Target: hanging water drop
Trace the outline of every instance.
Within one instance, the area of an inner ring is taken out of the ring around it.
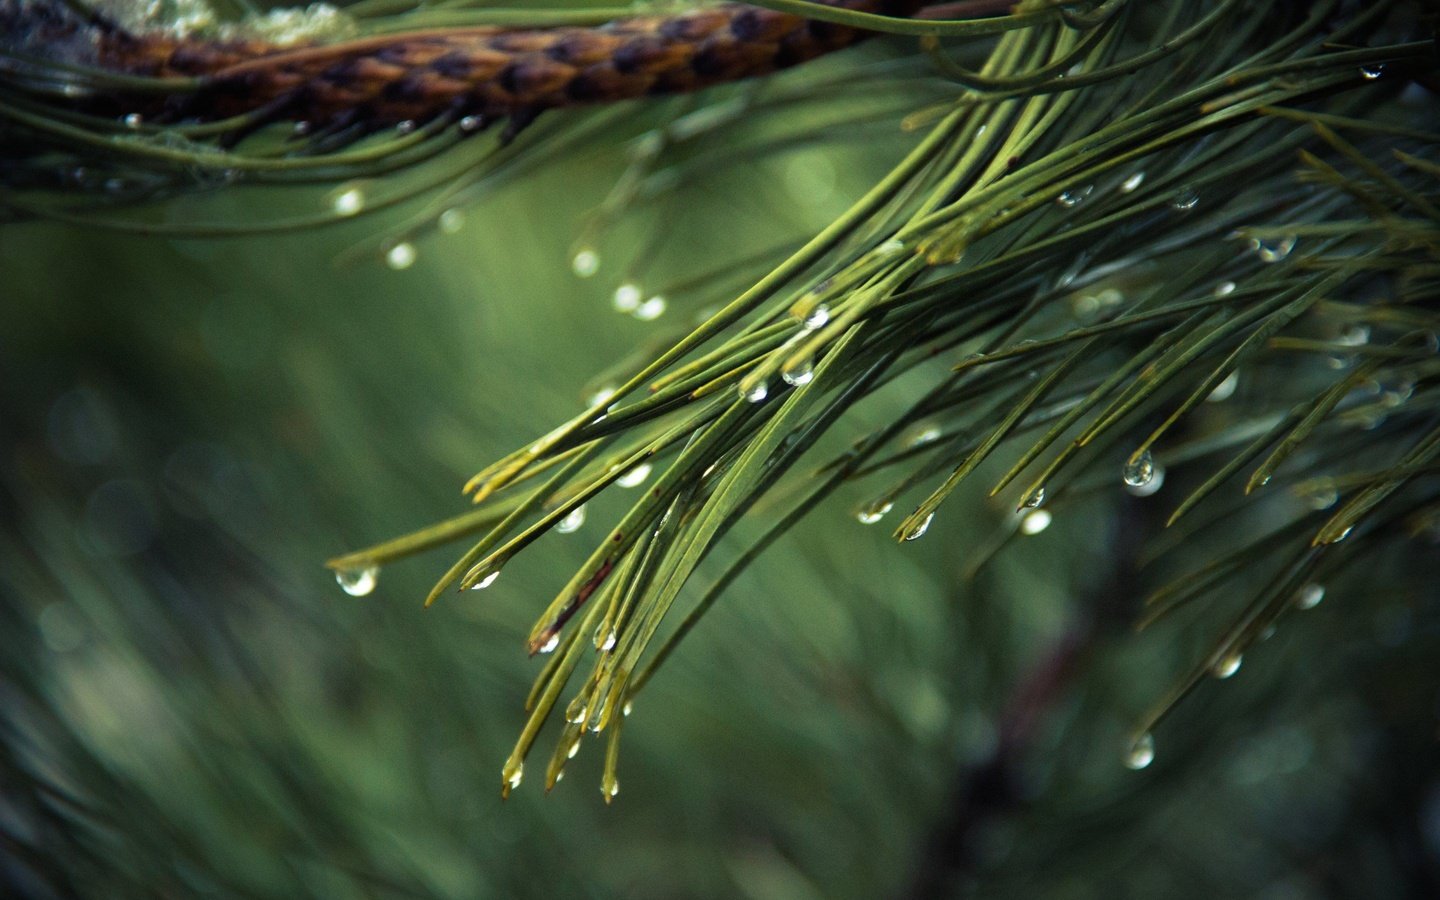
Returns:
[[[877,253],[883,256],[894,256],[904,251],[905,247],[904,242],[897,238],[892,238],[879,245],[876,249]]]
[[[512,790],[516,788],[522,783],[524,765],[522,761],[507,762],[507,764],[502,770],[502,777],[507,790]]]
[[[1385,66],[1382,64],[1369,64],[1360,68],[1360,73],[1363,79],[1368,80],[1375,80],[1380,78],[1384,74]]]
[[[576,697],[567,708],[566,715],[566,721],[572,724],[583,724],[588,716],[588,706],[585,702],[583,697]]]
[[[1056,199],[1057,204],[1065,208],[1074,208],[1084,202],[1094,191],[1094,185],[1087,185],[1082,187],[1063,191]]]
[[[577,277],[588,278],[596,274],[600,265],[599,254],[593,248],[585,248],[576,252],[571,262],[572,271]]]
[[[631,469],[617,479],[616,484],[623,488],[633,488],[642,484],[649,476],[652,470],[651,464],[647,462],[642,462]]]
[[[378,580],[379,566],[370,566],[340,570],[336,572],[336,580],[340,587],[350,596],[365,596],[373,592]]]
[[[936,424],[923,422],[918,424],[906,435],[901,439],[901,443],[904,448],[911,449],[927,445],[939,439],[942,435],[942,429]]]
[[[1217,298],[1227,296],[1232,293],[1238,288],[1234,281],[1225,281],[1216,286],[1213,292],[1213,296]]]
[[[667,307],[667,301],[663,296],[657,295],[651,297],[640,304],[635,310],[633,314],[635,318],[641,321],[652,321],[660,317],[665,311]]]
[[[583,504],[567,514],[556,523],[555,528],[558,533],[565,534],[573,533],[583,526],[586,518],[586,510]]]
[[[619,793],[618,780],[612,776],[606,775],[602,780],[601,790],[604,795],[607,805]]]
[[[1361,324],[1356,324],[1346,328],[1336,340],[1336,343],[1346,346],[1363,346],[1369,342],[1371,332],[1368,326]]]
[[[813,378],[814,374],[812,360],[806,359],[792,365],[788,364],[782,368],[781,374],[782,380],[793,386],[802,386],[809,383]]]
[[[622,313],[633,313],[639,308],[643,295],[641,288],[632,282],[625,282],[616,288],[612,297],[612,303],[615,310]]]
[[[1332,480],[1326,479],[1318,483],[1310,495],[1309,502],[1312,509],[1323,510],[1331,508],[1339,499],[1339,492]]]
[[[1163,485],[1165,477],[1165,467],[1155,464],[1149,481],[1142,485],[1133,485],[1126,483],[1125,488],[1126,492],[1133,496],[1140,497],[1148,497],[1158,492]]]
[[[1238,370],[1232,370],[1211,392],[1206,398],[1207,402],[1222,402],[1230,398],[1235,392],[1238,385],[1239,374]]]
[[[500,573],[499,568],[495,568],[486,574],[475,583],[470,590],[482,590],[492,585],[498,577]]]
[[[543,654],[548,654],[553,652],[558,646],[560,642],[560,635],[557,633],[551,635],[547,641],[538,649],[538,653]]]
[[[1237,673],[1241,667],[1243,660],[1242,654],[1237,651],[1230,651],[1214,663],[1211,669],[1212,675],[1218,679],[1228,679]]]
[[[1049,511],[1042,509],[1036,509],[1025,514],[1021,520],[1020,531],[1023,535],[1032,536],[1040,533],[1047,529],[1052,521],[1052,515]]]
[[[138,130],[143,124],[143,116],[138,113],[131,113],[126,115],[122,118],[122,122],[125,127],[132,130]]]
[[[1250,244],[1251,248],[1263,263],[1272,264],[1282,261],[1288,257],[1297,243],[1297,238],[1293,236],[1284,236],[1279,238],[1269,239],[1251,239]]]
[[[605,635],[603,639],[599,642],[597,646],[600,651],[610,651],[616,646],[618,639],[617,633],[612,627]]]
[[[332,211],[339,216],[354,216],[363,210],[366,200],[364,189],[358,185],[350,185],[339,188],[331,195],[330,204]]]
[[[622,715],[627,717],[631,715],[633,711],[633,701],[627,699],[622,708]]]
[[[1138,771],[1147,767],[1153,762],[1155,754],[1155,746],[1153,738],[1150,734],[1146,733],[1135,740],[1127,750],[1123,762],[1127,768]]]
[[[921,521],[914,525],[904,534],[903,539],[907,541],[917,540],[927,532],[934,518],[934,513],[926,515]]]
[[[395,129],[396,133],[402,136],[407,135],[415,131],[417,125],[415,120],[403,120],[396,124]]]
[[[816,330],[822,327],[828,323],[830,319],[830,313],[828,307],[824,304],[817,304],[805,314],[801,320],[803,325],[806,330]]]
[[[861,524],[873,524],[879,522],[887,513],[893,509],[893,502],[885,498],[881,498],[867,504],[857,511],[856,518]]]
[[[1188,212],[1194,210],[1198,205],[1200,197],[1197,191],[1189,187],[1185,187],[1180,190],[1171,204],[1173,209],[1180,212]]]
[[[1146,175],[1142,170],[1130,176],[1121,184],[1120,189],[1122,193],[1129,193],[1138,189],[1145,181]]]
[[[462,230],[465,223],[465,217],[463,211],[457,208],[452,208],[442,211],[437,220],[437,227],[443,234],[455,234]]]
[[[759,380],[752,384],[747,383],[742,381],[739,387],[739,394],[742,399],[751,403],[758,403],[764,401],[768,396],[768,386],[765,381]]]
[[[1151,452],[1147,449],[1129,459],[1122,469],[1122,477],[1125,484],[1130,487],[1145,487],[1154,479],[1155,466]]]
[[[1305,610],[1312,609],[1320,604],[1325,595],[1325,590],[1322,585],[1315,583],[1308,583],[1300,588],[1295,599],[1295,605],[1298,609]]]
[[[385,257],[386,263],[391,269],[399,271],[410,267],[416,262],[417,254],[415,246],[409,242],[401,242],[396,244],[388,250]]]
[[[1041,486],[1036,488],[1024,497],[1021,504],[1022,508],[1031,509],[1039,508],[1044,502],[1046,497],[1046,492],[1045,487]]]

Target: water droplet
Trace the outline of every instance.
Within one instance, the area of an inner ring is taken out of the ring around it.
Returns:
[[[385,259],[388,266],[394,270],[403,270],[412,266],[416,260],[417,254],[415,246],[409,242],[401,242],[396,244],[387,251]]]
[[[605,635],[603,639],[597,645],[598,649],[602,651],[611,651],[616,645],[618,640],[618,636],[615,630],[611,629]]]
[[[379,566],[371,566],[340,570],[336,572],[336,580],[340,587],[349,595],[358,597],[369,595],[374,589],[378,580]]]
[[[613,777],[606,775],[602,780],[601,791],[605,796],[607,804],[617,795],[619,789],[618,780]]]
[[[612,303],[615,310],[622,313],[633,313],[639,308],[643,295],[641,288],[634,283],[626,282],[617,287],[612,298]]]
[[[1036,509],[1025,514],[1021,521],[1020,532],[1026,536],[1039,534],[1049,527],[1052,521],[1052,515],[1049,511],[1042,509]]]
[[[1293,250],[1297,242],[1297,238],[1293,236],[1284,236],[1279,238],[1267,239],[1251,239],[1250,246],[1263,263],[1270,264],[1277,263],[1288,257]]]
[[[1132,487],[1145,487],[1154,479],[1155,467],[1151,452],[1147,449],[1126,462],[1122,469],[1122,477],[1125,485]]]
[[[1385,66],[1382,64],[1369,64],[1360,68],[1361,77],[1366,80],[1375,80],[1379,78],[1384,74]]]
[[[1351,526],[1346,528],[1332,539],[1329,543],[1338,543],[1344,541],[1352,533],[1354,526]]]
[[[1211,392],[1207,398],[1207,402],[1222,402],[1232,397],[1238,387],[1239,374],[1238,370],[1232,370]]]
[[[442,211],[437,220],[437,227],[443,234],[457,234],[463,227],[465,223],[465,216],[462,210],[455,207]]]
[[[667,307],[667,301],[662,295],[655,295],[646,300],[636,308],[633,315],[637,319],[643,321],[653,321],[663,314]]]
[[[1155,746],[1153,738],[1150,734],[1146,733],[1135,740],[1126,751],[1123,761],[1127,768],[1138,771],[1147,767],[1153,762],[1155,754]]]
[[[524,766],[522,761],[508,762],[502,771],[502,777],[508,789],[512,790],[518,787],[522,781]]]
[[[613,385],[607,385],[597,390],[595,393],[591,394],[587,400],[588,407],[593,408],[608,404],[616,394],[617,390]]]
[[[567,708],[566,715],[567,722],[574,724],[580,724],[584,723],[588,715],[588,706],[585,702],[583,697],[576,697]]]
[[[126,115],[122,118],[122,122],[125,127],[129,129],[136,130],[140,128],[143,124],[143,116],[138,113],[131,113]]]
[[[570,512],[556,523],[555,530],[559,533],[564,534],[573,533],[583,526],[586,518],[586,507],[582,504]]]
[[[876,248],[876,252],[883,256],[894,256],[904,251],[905,247],[904,242],[897,238],[893,238],[882,243]]]
[[[1084,202],[1094,191],[1094,185],[1087,185],[1082,187],[1063,191],[1057,198],[1056,203],[1065,208],[1074,208]]]
[[[633,488],[642,484],[649,476],[652,470],[651,464],[647,462],[642,462],[631,469],[617,479],[616,484],[624,488]]]
[[[331,195],[330,204],[332,211],[336,214],[342,216],[354,216],[364,209],[366,198],[364,189],[356,184],[339,188]]]
[[[499,576],[500,572],[499,568],[495,568],[486,574],[472,585],[472,590],[482,590],[487,588],[493,584]]]
[[[801,320],[805,329],[815,331],[828,323],[830,319],[830,315],[829,308],[824,304],[817,304],[805,314]]]
[[[1172,208],[1180,212],[1186,212],[1194,210],[1198,205],[1200,197],[1197,191],[1187,186],[1181,189],[1176,195],[1172,203]]]
[[[764,401],[768,396],[768,385],[762,380],[750,385],[742,381],[739,387],[739,394],[741,398],[750,403],[758,403]]]
[[[1160,490],[1164,483],[1166,472],[1164,467],[1156,464],[1153,468],[1150,480],[1142,485],[1134,485],[1126,484],[1125,489],[1130,495],[1138,497],[1146,497],[1151,496]]]
[[[930,444],[942,437],[942,429],[936,424],[923,422],[918,424],[905,436],[901,440],[902,446],[908,449],[916,448]]]
[[[787,365],[781,369],[781,377],[788,384],[795,386],[802,386],[809,383],[814,377],[813,364],[808,358],[793,365]]]
[[[867,504],[857,511],[856,518],[861,524],[873,524],[879,522],[887,513],[893,509],[893,502],[883,497]]]
[[[600,265],[600,260],[597,252],[589,247],[576,252],[572,260],[572,270],[577,277],[588,278],[596,274]]]
[[[547,654],[551,653],[558,647],[560,640],[560,635],[557,633],[551,635],[547,641],[537,650],[541,654]]]
[[[1300,588],[1296,595],[1295,602],[1296,607],[1303,610],[1308,610],[1318,606],[1325,596],[1325,590],[1322,585],[1315,583],[1308,583]]]
[[[1237,651],[1231,651],[1214,663],[1211,669],[1211,674],[1218,679],[1228,679],[1238,672],[1241,667],[1243,660],[1242,654]]]
[[[575,758],[579,751],[581,743],[581,738],[576,738],[571,744],[566,753],[567,759],[571,759]]]
[[[468,115],[461,118],[459,122],[459,126],[462,132],[469,133],[474,133],[480,131],[485,127],[486,121],[483,116],[475,115]]]
[[[1216,286],[1213,292],[1213,296],[1217,298],[1227,296],[1232,293],[1238,288],[1234,281],[1225,281]]]
[[[629,716],[633,711],[633,701],[627,700],[622,707],[622,715]]]
[[[1339,499],[1339,492],[1332,481],[1328,479],[1316,485],[1309,498],[1309,504],[1313,510],[1323,510],[1331,508]]]
[[[1039,508],[1044,502],[1046,497],[1046,489],[1042,486],[1036,488],[1024,497],[1021,504],[1022,508],[1033,509]]]
[[[1141,171],[1130,176],[1121,184],[1120,189],[1122,193],[1129,193],[1134,191],[1142,185],[1146,177],[1145,173]]]
[[[411,133],[416,129],[417,125],[415,121],[406,119],[399,122],[395,127],[396,133],[403,136]]]
[[[1358,324],[1347,327],[1335,341],[1340,344],[1346,346],[1361,346],[1367,344],[1370,338],[1370,327]]]
[[[293,123],[292,128],[292,133],[296,136],[305,136],[310,133],[312,126],[309,121],[301,120]]]
[[[934,513],[926,515],[921,521],[914,525],[904,534],[903,539],[907,541],[917,540],[927,532],[934,518]]]

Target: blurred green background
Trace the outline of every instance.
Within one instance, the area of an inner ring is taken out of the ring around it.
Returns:
[[[627,727],[615,805],[601,802],[598,749],[589,744],[550,797],[533,778],[502,803],[499,779],[536,666],[522,651],[528,625],[621,507],[618,498],[590,506],[590,523],[573,535],[553,535],[515,561],[485,595],[448,597],[427,612],[419,600],[452,557],[445,550],[386,568],[370,597],[346,597],[322,561],[465,509],[458,488],[476,469],[574,414],[602,371],[638,347],[676,335],[713,296],[675,295],[653,323],[615,313],[609,294],[629,274],[648,289],[812,232],[849,204],[911,141],[891,124],[878,133],[734,166],[710,166],[654,203],[632,207],[599,239],[600,273],[577,280],[569,263],[583,220],[625,170],[625,147],[602,140],[466,205],[464,227],[418,241],[415,265],[397,272],[365,248],[406,210],[313,231],[219,241],[179,240],[32,223],[0,227],[0,451],[4,781],[0,796],[0,886],[13,896],[494,897],[879,897],[945,893],[983,897],[1428,897],[1440,890],[1440,732],[1436,625],[1410,613],[1417,598],[1366,598],[1335,585],[1317,612],[1290,624],[1232,681],[1202,686],[1159,734],[1156,764],[1137,774],[1119,764],[1127,726],[1201,646],[1188,632],[1125,633],[1131,601],[1108,563],[1138,501],[1116,497],[1008,546],[976,580],[963,577],[970,555],[987,543],[1001,516],[974,496],[954,500],[926,539],[900,547],[850,514],[868,488],[842,492],[742,578],[646,691]],[[251,221],[322,209],[324,189],[237,190],[172,200],[155,211],[158,222]],[[1095,606],[1114,608],[1090,632]]]

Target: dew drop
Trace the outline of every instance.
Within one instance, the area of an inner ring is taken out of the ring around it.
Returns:
[[[1385,68],[1383,64],[1370,64],[1360,68],[1361,77],[1366,80],[1375,80],[1380,78],[1384,73]]]
[[[1036,488],[1024,497],[1021,504],[1022,508],[1031,509],[1039,508],[1044,502],[1046,497],[1045,487],[1041,486]]]
[[[1121,184],[1120,189],[1123,193],[1129,193],[1138,189],[1144,182],[1146,178],[1146,174],[1142,171],[1134,174],[1129,177]]]
[[[902,438],[901,443],[904,448],[911,449],[921,447],[934,442],[942,436],[942,430],[938,425],[931,423],[919,423],[912,431]]]
[[[856,518],[861,524],[874,524],[878,522],[889,512],[893,509],[893,502],[885,498],[881,498],[867,504],[857,511]]]
[[[1154,479],[1155,466],[1151,452],[1147,449],[1126,462],[1122,469],[1122,477],[1125,484],[1130,487],[1145,487]]]
[[[123,124],[127,129],[138,130],[143,124],[143,116],[138,113],[132,113],[125,115],[122,119]]]
[[[483,129],[486,123],[484,117],[477,115],[466,115],[460,119],[459,126],[462,132],[469,133],[474,133]]]
[[[617,479],[615,484],[624,488],[633,488],[642,484],[649,476],[652,470],[651,463],[643,462],[631,469]]]
[[[336,572],[336,581],[346,594],[356,597],[370,595],[378,582],[379,566],[371,566],[340,570]]]
[[[1131,496],[1144,497],[1152,496],[1160,490],[1164,483],[1166,471],[1163,466],[1156,464],[1153,468],[1151,479],[1143,485],[1134,485],[1126,484],[1125,489]]]
[[[615,310],[622,313],[634,313],[640,306],[643,296],[643,292],[639,286],[630,282],[626,282],[617,287],[612,297],[612,303]]]
[[[1237,673],[1241,667],[1243,660],[1242,653],[1231,651],[1215,662],[1211,669],[1211,674],[1218,679],[1228,679]]]
[[[618,780],[607,775],[602,781],[601,791],[605,795],[607,804],[617,795],[619,789]]]
[[[1332,507],[1339,501],[1339,493],[1332,481],[1326,479],[1310,494],[1309,503],[1313,510],[1324,510]]]
[[[365,190],[356,184],[339,188],[331,195],[330,204],[332,211],[336,214],[342,216],[354,216],[364,209],[366,202]]]
[[[407,135],[415,131],[417,125],[415,121],[407,119],[399,122],[395,127],[396,133],[400,135]]]
[[[903,252],[905,248],[904,242],[897,238],[892,238],[882,243],[876,248],[876,252],[883,256],[894,256]]]
[[[1186,187],[1180,190],[1171,204],[1173,209],[1180,212],[1186,212],[1194,210],[1198,206],[1199,200],[1199,193],[1192,188]]]
[[[496,568],[487,573],[472,586],[470,590],[482,590],[487,588],[493,584],[499,576],[500,570]]]
[[[577,251],[571,261],[572,271],[577,277],[588,278],[596,274],[600,265],[599,255],[594,249],[585,248]]]
[[[1027,536],[1039,534],[1049,527],[1052,521],[1052,515],[1049,511],[1042,509],[1036,509],[1025,514],[1021,521],[1020,532]]]
[[[1295,599],[1295,605],[1298,609],[1307,610],[1312,609],[1321,603],[1325,595],[1325,590],[1322,585],[1315,583],[1308,583],[1300,588]]]
[[[830,319],[830,312],[828,307],[824,304],[818,304],[807,312],[803,317],[801,321],[805,329],[815,331],[828,323]]]
[[[1251,239],[1250,244],[1251,248],[1263,263],[1272,264],[1282,261],[1288,257],[1293,250],[1297,242],[1297,238],[1293,236],[1284,236],[1279,238],[1269,239]]]
[[[409,242],[401,242],[396,244],[388,250],[385,257],[386,263],[391,269],[399,271],[409,268],[416,262],[417,252],[415,246]]]
[[[1207,402],[1222,402],[1232,397],[1238,387],[1239,374],[1238,370],[1232,370],[1211,392],[1207,398]]]
[[[794,365],[787,365],[781,369],[781,377],[786,383],[796,387],[808,384],[814,377],[813,364],[808,358]]]
[[[622,716],[629,716],[633,711],[633,701],[627,700],[622,707]]]
[[[618,390],[614,386],[608,385],[601,388],[587,398],[588,406],[592,408],[607,404],[612,400]]]
[[[586,507],[582,504],[570,512],[556,523],[555,529],[558,533],[565,534],[573,533],[583,526],[586,518]]]
[[[1057,204],[1065,208],[1073,208],[1080,205],[1094,192],[1094,185],[1087,185],[1082,187],[1070,190],[1063,191],[1056,199]]]
[[[462,210],[454,207],[443,211],[437,219],[437,227],[444,234],[455,234],[464,228],[465,216]]]
[[[923,536],[928,530],[935,515],[931,513],[908,530],[902,538],[906,541],[911,541],[916,540]]]
[[[1344,541],[1352,533],[1354,525],[1346,528],[1332,539],[1329,543],[1338,543]]]
[[[516,762],[512,763],[508,763],[502,771],[502,777],[508,788],[512,790],[516,788],[520,785],[523,778],[523,762]]]
[[[1345,346],[1362,346],[1369,342],[1371,332],[1368,326],[1356,324],[1346,328],[1335,342]]]
[[[616,631],[611,628],[605,635],[602,641],[599,642],[598,649],[602,651],[610,651],[616,646],[618,639]]]
[[[567,708],[566,715],[566,720],[572,724],[580,724],[584,723],[588,715],[588,707],[581,697],[577,697]]]
[[[741,398],[750,403],[758,403],[764,401],[768,396],[768,386],[765,381],[761,380],[751,384],[742,382],[739,387],[739,394]]]
[[[652,321],[660,317],[665,311],[667,307],[667,301],[663,296],[657,295],[649,298],[638,305],[633,314],[635,318],[641,321]]]
[[[575,758],[579,751],[581,743],[581,739],[577,738],[571,744],[566,753],[567,759],[571,759]]]
[[[1134,741],[1126,751],[1123,761],[1127,768],[1138,771],[1147,767],[1153,762],[1155,754],[1154,738],[1147,732]]]
[[[1213,296],[1217,298],[1227,296],[1232,293],[1238,288],[1234,281],[1225,281],[1216,286],[1213,292]]]

